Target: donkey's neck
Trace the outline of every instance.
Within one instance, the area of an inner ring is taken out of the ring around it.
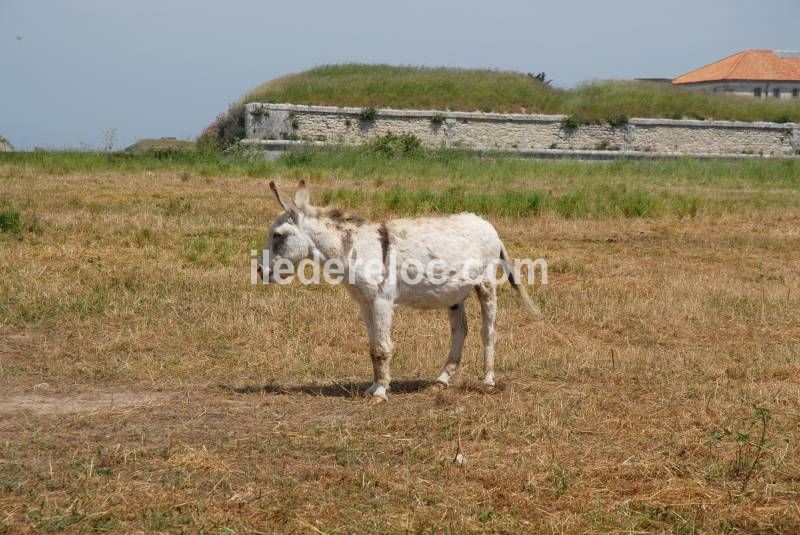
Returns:
[[[349,231],[343,228],[339,228],[324,219],[316,218],[307,218],[303,220],[302,227],[311,240],[318,253],[322,256],[321,260],[337,259],[344,260],[348,252],[343,245],[344,244],[343,235]]]

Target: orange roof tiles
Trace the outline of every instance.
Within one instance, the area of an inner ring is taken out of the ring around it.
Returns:
[[[786,53],[769,50],[747,50],[728,57],[675,78],[673,84],[687,84],[718,81],[800,81],[800,58],[797,53]]]

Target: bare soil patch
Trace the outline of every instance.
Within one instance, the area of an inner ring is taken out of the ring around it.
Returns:
[[[165,401],[169,396],[163,393],[126,390],[108,390],[97,392],[86,392],[78,394],[56,394],[24,393],[7,396],[0,396],[0,415],[9,415],[17,413],[29,413],[35,415],[57,415],[75,413],[110,411],[124,408],[150,405]]]

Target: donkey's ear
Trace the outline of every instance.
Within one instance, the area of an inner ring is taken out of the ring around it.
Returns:
[[[281,206],[295,221],[299,220],[299,216],[301,211],[294,201],[289,197],[280,192],[273,181],[269,181],[269,186],[275,196],[276,199]]]
[[[309,191],[304,180],[300,180],[297,190],[294,195],[294,202],[297,207],[301,210],[305,210],[309,205]]]

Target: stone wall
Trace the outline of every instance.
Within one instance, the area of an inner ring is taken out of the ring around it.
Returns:
[[[698,155],[748,155],[787,156],[800,154],[800,124],[750,123],[719,121],[649,119],[632,119],[625,124],[614,126],[608,124],[571,126],[564,123],[567,116],[379,109],[373,118],[363,119],[362,109],[296,105],[249,103],[245,109],[246,142],[257,143],[272,140],[294,140],[332,144],[360,144],[387,133],[416,135],[425,145],[433,147],[460,147],[481,150],[523,151],[530,150],[559,150]]]

